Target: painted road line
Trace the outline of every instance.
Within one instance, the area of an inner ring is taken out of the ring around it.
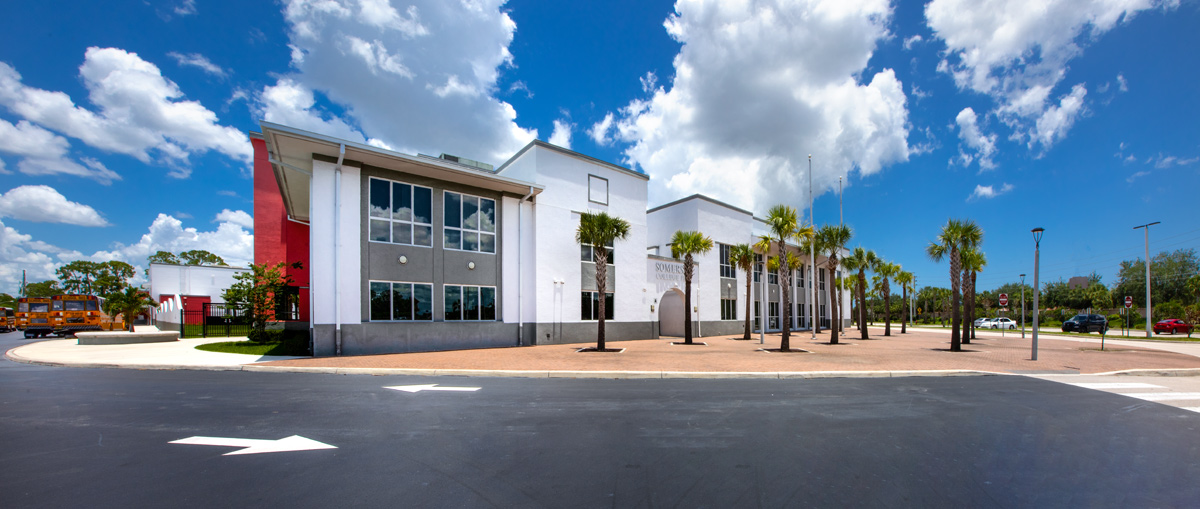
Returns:
[[[222,446],[227,447],[238,447],[243,448],[223,455],[238,455],[311,450],[328,449],[334,449],[338,447],[295,435],[276,440],[250,439],[196,436],[169,442],[173,444]]]
[[[452,387],[438,386],[438,384],[426,384],[424,385],[387,386],[383,388],[388,389],[413,393],[424,391],[448,391],[471,392],[480,390],[480,387]]]
[[[1149,401],[1169,401],[1192,400],[1200,400],[1200,392],[1179,392],[1175,393],[1169,392],[1159,392],[1157,393],[1123,393],[1123,395]]]
[[[1072,385],[1084,388],[1101,390],[1118,389],[1166,389],[1166,387],[1152,384],[1142,383],[1072,383],[1069,385]]]

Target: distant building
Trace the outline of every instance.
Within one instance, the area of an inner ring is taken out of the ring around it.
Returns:
[[[235,283],[234,275],[250,271],[245,268],[222,266],[204,266],[151,263],[149,267],[150,295],[160,304],[178,296],[184,311],[201,311],[204,303],[224,303],[223,292]]]
[[[1074,289],[1085,289],[1089,287],[1090,283],[1090,278],[1082,276],[1076,276],[1078,277],[1073,277],[1068,280],[1068,288],[1073,290]]]

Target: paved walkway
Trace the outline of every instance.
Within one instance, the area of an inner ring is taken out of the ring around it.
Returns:
[[[802,353],[765,352],[779,347],[780,334],[767,334],[765,345],[726,337],[700,338],[707,346],[673,345],[670,339],[610,342],[609,348],[626,348],[623,353],[577,353],[582,344],[325,358],[285,358],[196,351],[195,345],[228,339],[187,339],[173,343],[91,346],[76,345],[74,340],[53,340],[29,344],[10,350],[6,356],[19,362],[86,367],[120,367],[140,369],[195,369],[339,373],[561,377],[646,378],[707,377],[774,378],[933,376],[976,374],[1091,374],[1142,370],[1146,374],[1200,374],[1200,344],[1110,340],[1100,352],[1098,338],[1039,337],[1039,361],[1030,361],[1030,340],[1008,333],[978,331],[978,338],[960,353],[948,352],[948,331],[917,329],[902,335],[896,326],[891,337],[882,337],[882,329],[871,329],[872,340],[858,340],[858,331],[850,329],[839,345],[829,345],[827,331],[814,342],[808,332],[794,333],[790,345]]]

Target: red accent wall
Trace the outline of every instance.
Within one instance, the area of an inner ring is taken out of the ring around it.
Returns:
[[[303,265],[303,269],[287,269],[296,286],[300,286],[299,305],[300,321],[310,321],[309,276],[309,225],[288,220],[286,210],[270,163],[265,140],[251,138],[254,151],[254,249],[256,264],[285,262],[290,263],[300,261]]]

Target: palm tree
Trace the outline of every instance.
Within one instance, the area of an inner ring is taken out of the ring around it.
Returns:
[[[596,284],[599,295],[598,328],[596,350],[605,351],[605,329],[607,281],[606,275],[607,271],[608,252],[606,246],[616,240],[624,240],[630,232],[630,224],[626,220],[616,217],[610,216],[605,212],[583,212],[580,217],[580,221],[575,237],[576,242],[582,244],[591,244],[593,251],[593,257],[596,267],[595,274]]]
[[[682,259],[684,266],[685,292],[685,308],[686,320],[684,325],[685,337],[685,344],[689,345],[693,344],[692,337],[692,322],[691,318],[692,308],[692,279],[695,265],[693,255],[706,253],[714,247],[712,239],[697,231],[676,231],[673,236],[670,245],[673,259]]]
[[[104,303],[104,312],[110,316],[121,314],[124,322],[124,327],[132,332],[134,319],[144,309],[158,305],[148,293],[135,287],[127,287],[121,292],[115,292],[108,295]]]
[[[884,306],[885,328],[884,336],[890,336],[890,279],[896,275],[899,271],[899,266],[893,263],[881,261],[875,268],[875,271],[881,279],[881,288],[884,301]]]
[[[901,270],[894,277],[895,281],[902,286],[902,300],[905,304],[905,314],[909,315],[911,320],[911,315],[909,311],[907,294],[914,280],[914,274]],[[902,327],[901,334],[906,334],[906,325],[908,320],[902,320]]]
[[[838,254],[853,235],[850,226],[844,225],[828,225],[822,226],[817,234],[818,242],[816,243],[827,255],[827,263],[831,277],[831,283],[829,287],[829,299],[831,310],[831,317],[837,317],[839,323],[831,323],[831,328],[830,344],[838,344],[838,334],[840,327],[840,318],[842,314],[838,305],[837,293],[836,289],[838,285],[834,278],[837,273],[838,261]]]
[[[960,251],[964,248],[973,248],[981,242],[983,233],[977,224],[969,220],[949,219],[936,238],[927,246],[926,251],[929,257],[935,262],[939,262],[944,258],[949,257],[951,286],[951,351],[961,351],[961,337],[958,329],[961,318],[959,307],[960,302],[961,282],[960,278],[961,268]]]
[[[857,246],[850,255],[842,260],[843,267],[849,271],[858,271],[857,283],[859,312],[858,319],[861,335],[861,339],[870,339],[867,325],[866,300],[867,282],[865,271],[873,267],[878,261],[878,257],[874,252]]]
[[[964,321],[964,332],[963,343],[969,344],[971,339],[975,339],[975,333],[974,322],[975,318],[976,276],[987,264],[986,255],[976,247],[964,249],[959,253],[962,261],[962,282],[965,296],[964,309],[967,316]]]
[[[739,244],[731,247],[729,263],[734,266],[740,269],[746,273],[746,309],[744,335],[742,339],[747,340],[751,340],[751,309],[752,273],[755,260],[755,253],[752,247],[748,244]]]
[[[814,233],[811,226],[804,226],[800,224],[796,210],[786,205],[775,205],[768,211],[766,222],[770,233],[761,237],[755,245],[756,250],[768,255],[774,246],[777,250],[778,277],[782,300],[782,332],[780,351],[790,351],[790,283],[790,272],[799,264],[799,260],[791,253],[787,251],[786,243],[790,240],[804,241],[812,237]]]

